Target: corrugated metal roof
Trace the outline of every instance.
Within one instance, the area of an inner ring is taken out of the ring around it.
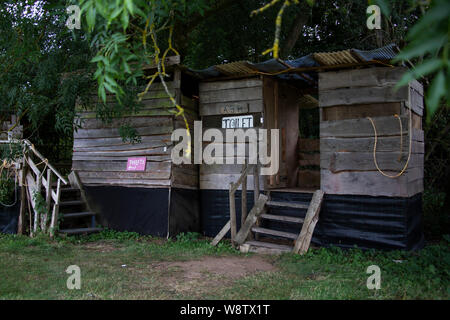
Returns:
[[[391,44],[381,48],[366,51],[355,49],[350,49],[341,51],[313,53],[293,60],[288,60],[284,61],[272,59],[259,63],[253,63],[246,61],[240,61],[213,66],[203,70],[194,71],[200,78],[207,79],[221,77],[234,77],[249,76],[259,74],[266,74],[289,80],[302,80],[306,82],[310,82],[317,77],[315,73],[319,67],[335,67],[352,65],[365,64],[369,62],[385,62],[394,58],[398,51],[396,44]]]
[[[352,50],[347,50],[327,53],[314,53],[313,55],[314,59],[320,63],[322,65],[335,65],[348,64],[357,63],[361,61],[361,60],[355,58],[352,54]]]

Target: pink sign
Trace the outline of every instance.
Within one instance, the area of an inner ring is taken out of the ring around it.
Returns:
[[[134,157],[132,158],[128,158],[127,167],[126,171],[145,171],[146,163],[146,157]]]

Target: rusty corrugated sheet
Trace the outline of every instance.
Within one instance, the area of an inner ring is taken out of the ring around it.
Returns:
[[[357,58],[357,57],[353,55],[351,50],[345,50],[341,51],[325,53],[314,53],[313,55],[314,59],[320,63],[322,65],[333,65],[348,64],[361,62],[361,60]]]
[[[218,70],[220,72],[226,75],[233,76],[239,76],[255,74],[256,70],[250,67],[252,66],[246,61],[236,61],[238,62],[233,62],[214,66],[214,68]]]

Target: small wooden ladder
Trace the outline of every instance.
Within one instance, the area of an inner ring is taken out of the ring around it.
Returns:
[[[291,252],[303,254],[308,251],[314,230],[319,218],[319,214],[324,195],[323,191],[319,190],[315,191],[309,204],[304,204],[281,201],[273,201],[269,199],[270,192],[266,195],[259,192],[259,169],[258,165],[253,165],[244,164],[241,175],[237,182],[230,185],[230,219],[216,236],[211,243],[214,247],[230,230],[233,245],[237,246],[243,252],[278,253],[287,252]],[[266,228],[260,226],[260,222],[264,220],[275,221],[284,224],[298,225],[299,233],[293,233]],[[254,181],[254,206],[247,216],[247,176],[251,170],[252,165],[255,171],[253,171]],[[236,229],[236,220],[235,193],[239,186],[242,186],[241,225],[239,232]],[[271,211],[276,208],[282,208],[290,210],[301,211],[298,216],[281,215]],[[284,240],[285,244],[280,244],[278,240]],[[306,215],[302,214],[306,209]],[[304,218],[297,217],[304,216]]]
[[[72,171],[69,177],[70,186],[61,188],[61,200],[59,204],[60,216],[59,233],[71,235],[95,233],[104,230],[97,227],[96,214],[89,206],[83,186],[76,171]]]
[[[324,194],[322,190],[316,190],[309,205],[280,201],[273,201],[269,200],[269,196],[261,195],[259,201],[265,202],[262,210],[255,211],[256,216],[255,223],[251,224],[250,230],[245,224],[238,233],[236,237],[236,241],[242,252],[277,253],[290,252],[303,254],[308,251],[314,230],[319,218],[319,214]],[[271,229],[258,226],[261,220],[275,221],[282,224],[298,225],[299,229],[299,233],[295,233]],[[297,216],[283,215],[272,213],[271,209],[286,209],[290,211],[301,211],[300,214],[306,210],[305,218],[301,218]],[[254,233],[257,240],[248,240],[249,233],[250,231]],[[280,244],[280,240],[285,242]]]

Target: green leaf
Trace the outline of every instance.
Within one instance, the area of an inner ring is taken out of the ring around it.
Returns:
[[[125,10],[122,12],[121,19],[123,30],[126,30],[128,28],[129,20],[129,16],[128,14]]]
[[[441,34],[431,37],[425,41],[416,41],[410,44],[399,53],[393,60],[395,62],[415,58],[423,55],[429,52],[432,52],[437,49],[443,46],[447,38],[446,34]]]
[[[130,13],[132,16],[134,13],[134,5],[132,0],[125,0],[125,4],[127,8],[127,9]]]
[[[408,33],[407,38],[409,40],[413,39],[422,33],[428,34],[426,31],[430,25],[434,23],[443,19],[447,19],[450,14],[450,2],[442,3],[435,6],[426,12],[424,16],[412,27]]]
[[[443,62],[441,59],[433,58],[434,59],[430,59],[415,67],[415,69],[411,70],[404,74],[401,80],[397,83],[396,88],[396,89],[405,85],[409,83],[411,80],[420,78],[436,71],[443,66]]]
[[[442,69],[433,80],[428,90],[426,99],[427,109],[427,121],[429,122],[432,118],[433,114],[435,113],[439,106],[440,101],[443,96],[446,95],[446,83],[444,72]]]
[[[93,30],[95,26],[96,10],[96,9],[91,7],[87,12],[86,14],[86,18],[89,30],[91,31]]]

